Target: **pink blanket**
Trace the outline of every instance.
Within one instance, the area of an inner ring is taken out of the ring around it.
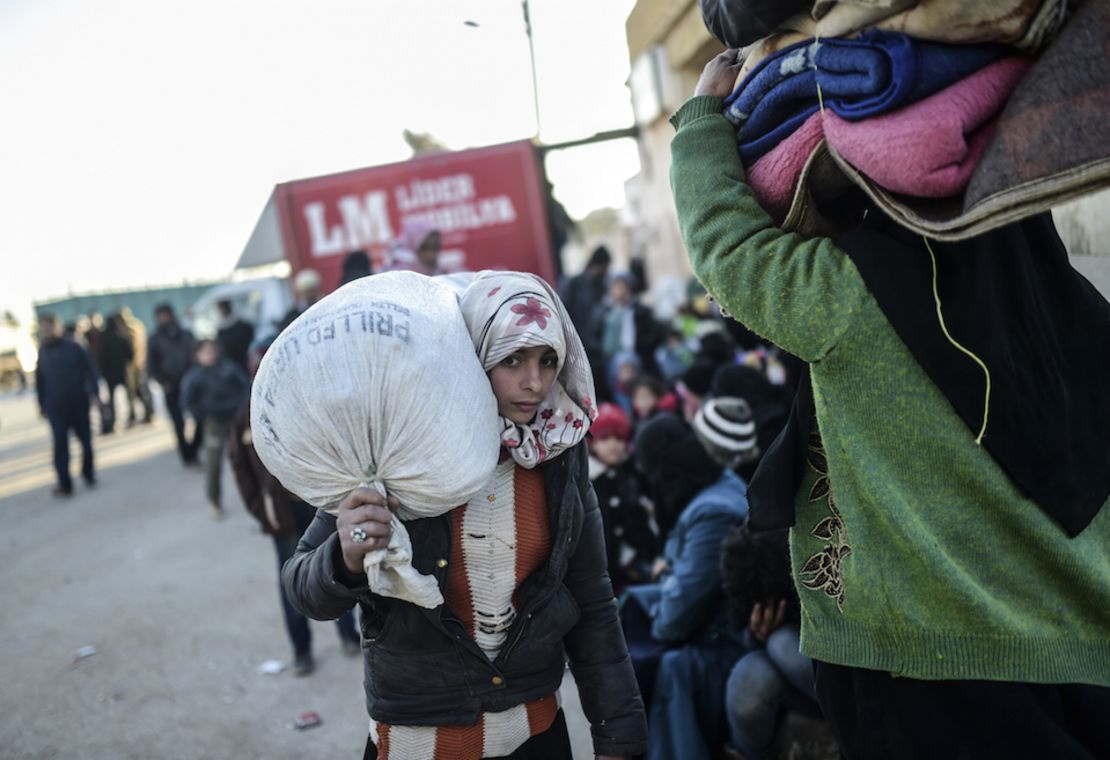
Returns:
[[[754,163],[748,171],[748,181],[761,205],[779,224],[783,222],[791,206],[800,175],[811,154],[825,137],[820,111],[809,117],[797,130]]]
[[[881,116],[856,122],[844,121],[827,108],[822,117],[827,141],[846,161],[886,189],[907,195],[936,198],[958,195],[965,189],[991,136],[997,117],[1009,96],[1030,66],[1030,58],[1010,57],[999,61],[939,92],[914,104]]]
[[[997,117],[1008,98],[1032,63],[1028,57],[1013,56],[989,65],[965,79],[921,101],[882,116],[854,122],[844,121],[828,109],[811,116],[800,128],[748,168],[748,180],[760,204],[781,224],[789,211],[803,167],[823,138],[841,157],[889,191],[920,197],[945,197],[959,195],[965,188],[990,138]]]

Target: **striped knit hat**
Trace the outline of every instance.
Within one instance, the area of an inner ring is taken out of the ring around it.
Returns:
[[[697,437],[711,457],[720,464],[731,469],[758,458],[760,454],[756,426],[749,405],[744,399],[732,397],[722,397],[706,401],[696,414],[693,425]]]

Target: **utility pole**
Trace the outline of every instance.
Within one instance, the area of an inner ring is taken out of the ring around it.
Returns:
[[[522,0],[522,8],[526,34],[528,41],[531,69],[534,111],[536,127],[536,137],[539,138],[540,132],[540,115],[536,67],[532,29],[530,17],[530,4],[529,0]]]

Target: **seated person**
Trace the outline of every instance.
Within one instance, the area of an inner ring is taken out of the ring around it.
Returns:
[[[598,499],[606,542],[609,575],[616,595],[629,585],[649,582],[657,550],[657,537],[652,525],[651,514],[653,507],[647,492],[647,486],[629,455],[628,446],[631,431],[627,417],[619,407],[608,402],[598,406],[598,416],[591,425],[589,475]]]
[[[721,559],[724,592],[731,602],[738,626],[746,626],[745,643],[749,650],[734,666],[729,677],[725,696],[731,744],[742,753],[745,760],[774,760],[773,746],[777,731],[787,711],[795,711],[813,718],[822,716],[816,701],[812,661],[799,652],[799,604],[791,576],[786,531],[750,532],[745,524],[733,529],[722,546]]]
[[[678,413],[678,397],[668,389],[664,382],[654,375],[644,374],[632,386],[630,400],[633,412],[633,430],[637,429],[645,422],[660,413]]]
[[[738,632],[731,624],[721,585],[719,555],[722,538],[747,515],[746,483],[711,458],[690,427],[676,416],[662,415],[647,422],[636,436],[636,463],[649,480],[660,523],[670,528],[664,550],[664,561],[656,584],[630,587],[626,592],[622,614],[630,653],[649,712],[649,758],[683,758],[687,760],[709,759],[727,735],[724,699],[725,680],[729,669],[745,651]]]

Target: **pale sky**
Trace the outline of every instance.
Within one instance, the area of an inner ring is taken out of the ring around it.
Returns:
[[[527,43],[519,0],[98,0],[3,0],[0,4],[0,227],[0,308],[25,312],[31,301],[73,293],[229,275],[275,183],[408,158],[401,131],[430,132],[454,149],[530,138],[535,129]],[[532,0],[532,12],[543,141],[550,144],[633,123],[626,81],[629,71],[624,24],[635,0]],[[558,197],[576,218],[598,207],[623,205],[623,182],[640,169],[634,142],[623,140],[550,155],[547,166]]]

